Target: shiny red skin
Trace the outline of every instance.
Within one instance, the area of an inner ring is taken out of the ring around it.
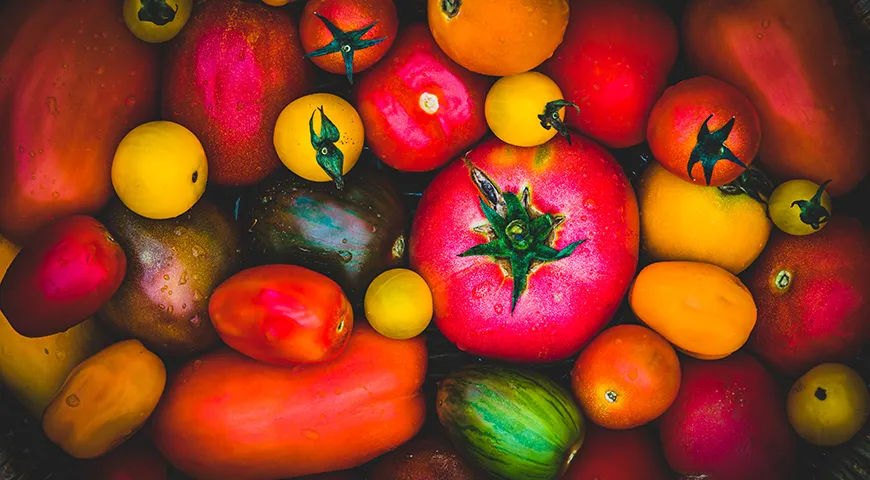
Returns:
[[[118,290],[125,276],[127,262],[124,252],[105,227],[91,216],[76,215],[57,220],[37,231],[14,259],[0,285],[0,309],[17,332],[25,337],[42,337],[65,331],[92,316]]]
[[[683,474],[704,474],[712,480],[791,480],[795,478],[796,448],[795,437],[787,418],[785,407],[785,392],[780,391],[771,374],[754,358],[744,352],[737,352],[723,359],[710,361],[684,357],[682,362],[683,376],[680,391],[675,402],[659,420],[659,432],[666,459],[674,470]]]
[[[870,232],[855,219],[835,213],[821,231],[805,236],[792,236],[778,231],[772,235],[764,251],[746,274],[746,284],[752,293],[758,309],[758,321],[749,339],[749,347],[770,366],[781,373],[795,377],[824,362],[845,362],[855,357],[870,340]],[[779,271],[790,271],[791,281],[789,288],[783,292],[774,285]]]
[[[311,89],[313,80],[313,66],[306,60],[295,23],[285,11],[264,5],[231,0],[212,0],[199,3],[189,22],[170,46],[164,69],[162,113],[165,119],[180,123],[192,131],[202,143],[208,158],[210,183],[239,186],[253,184],[263,179],[281,164],[273,144],[274,127],[279,114],[288,104]]]
[[[460,253],[487,241],[485,236],[474,231],[474,227],[487,224],[479,204],[479,194],[463,161],[454,161],[438,174],[422,196],[412,227],[410,242],[411,267],[424,277],[433,292],[435,322],[444,335],[461,349],[478,355],[520,362],[547,362],[565,358],[579,351],[613,316],[635,274],[638,258],[639,221],[635,195],[621,168],[606,150],[588,139],[574,133],[571,146],[560,136],[539,147],[513,147],[491,136],[468,153],[467,159],[490,176],[501,189],[519,194],[526,185],[530,187],[532,205],[545,213],[566,215],[566,221],[557,228],[554,248],[560,249],[575,241],[588,239],[567,258],[543,264],[529,275],[527,290],[518,300],[515,311],[511,313],[513,280],[489,257],[458,257]]]
[[[676,60],[678,51],[678,33],[673,22],[661,6],[649,0],[572,0],[570,4],[570,18],[564,40],[551,58],[541,66],[540,70],[554,80],[560,87],[566,99],[577,104],[580,110],[579,114],[571,108],[566,109],[566,124],[610,148],[623,148],[642,143],[646,134],[648,116],[654,104],[667,86],[667,77]]]
[[[3,2],[0,12],[0,173],[0,234],[21,245],[35,231],[55,219],[74,214],[96,214],[112,196],[110,169],[114,152],[124,135],[137,125],[156,118],[158,111],[159,63],[157,48],[135,38],[125,26],[117,0],[95,0],[85,4],[63,0]]]
[[[303,47],[307,54],[330,43],[334,38],[322,21],[314,15],[315,12],[322,15],[345,32],[358,30],[377,22],[361,39],[366,40],[385,38],[381,43],[354,52],[353,61],[353,73],[359,72],[369,68],[382,58],[388,52],[396,37],[399,22],[395,5],[393,0],[311,0],[306,3],[300,19],[300,34]],[[310,58],[317,66],[331,73],[345,75],[346,71],[343,56],[337,52],[331,54]]]
[[[77,479],[98,480],[166,480],[168,476],[168,464],[149,440],[140,435],[135,438],[124,443],[119,447],[100,457],[80,462]]]
[[[337,283],[323,275],[299,266],[274,264],[254,267],[238,273],[221,283],[209,298],[209,316],[219,335],[226,344],[251,358],[277,365],[292,365],[327,362],[336,358],[346,347],[353,325],[353,314],[349,301]]]
[[[670,172],[692,183],[707,186],[702,164],[695,164],[692,171],[693,181],[688,174],[687,167],[690,156],[697,143],[698,131],[708,117],[712,115],[707,124],[711,132],[718,130],[734,117],[735,122],[725,144],[738,159],[748,166],[753,162],[759,149],[761,133],[759,116],[747,97],[731,85],[709,76],[701,76],[685,80],[667,89],[655,105],[650,113],[647,131],[647,140],[654,157]],[[719,160],[715,165],[709,186],[716,186],[728,183],[739,177],[746,169],[726,160]]]
[[[426,24],[411,24],[399,33],[395,46],[383,60],[360,76],[355,93],[355,105],[363,121],[367,144],[376,156],[388,165],[402,171],[415,172],[428,171],[440,167],[469,148],[486,134],[488,128],[485,120],[484,109],[485,97],[493,80],[464,69],[446,56],[437,45]],[[421,108],[421,97],[425,92],[438,98],[438,109],[432,115]]]
[[[560,480],[670,480],[674,477],[667,465],[655,434],[650,428],[644,427],[627,430],[608,430],[588,422],[583,445],[571,462],[568,469]]]

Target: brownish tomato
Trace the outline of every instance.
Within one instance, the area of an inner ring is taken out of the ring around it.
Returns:
[[[308,0],[300,18],[300,33],[303,47],[308,58],[321,68],[331,73],[345,74],[350,82],[353,83],[352,74],[369,68],[382,58],[393,44],[398,28],[398,16],[393,0]]]
[[[254,359],[278,365],[289,365],[326,362],[336,358],[344,349],[353,326],[353,313],[347,297],[335,282],[323,275],[299,266],[274,264],[259,266],[242,271],[223,282],[213,293],[209,302],[209,315],[219,335],[229,346]]]
[[[738,178],[753,161],[759,149],[761,133],[759,117],[754,107],[747,97],[733,86],[709,76],[702,76],[683,81],[667,89],[652,110],[647,127],[647,140],[654,156],[667,170],[687,181],[702,185],[715,186],[726,184]]]

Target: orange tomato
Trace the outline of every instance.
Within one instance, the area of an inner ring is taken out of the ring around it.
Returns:
[[[601,426],[611,429],[630,429],[646,424],[663,414],[676,398],[679,390],[681,375],[679,361],[675,351],[665,339],[648,328],[636,325],[619,325],[604,331],[585,348],[577,359],[571,374],[573,391],[589,419]]]

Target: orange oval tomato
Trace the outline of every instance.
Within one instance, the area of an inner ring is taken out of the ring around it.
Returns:
[[[353,326],[353,314],[349,301],[339,286],[328,277],[305,268],[291,265],[264,265],[242,271],[226,280],[213,292],[209,302],[209,315],[219,335],[227,345],[252,358],[277,365],[290,365],[327,362],[342,354]]]

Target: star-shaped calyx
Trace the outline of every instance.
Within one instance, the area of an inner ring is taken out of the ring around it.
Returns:
[[[314,14],[320,19],[333,36],[333,40],[328,44],[305,55],[306,58],[322,56],[334,53],[340,52],[343,58],[347,77],[350,83],[353,84],[353,60],[354,52],[360,50],[371,47],[385,41],[388,37],[364,40],[361,38],[373,28],[378,22],[378,20],[361,29],[352,31],[345,32],[339,28],[328,19],[316,12]]]
[[[571,145],[571,140],[568,128],[560,117],[559,112],[563,107],[572,106],[580,115],[580,110],[577,105],[569,101],[562,99],[547,102],[544,112],[537,116],[542,127],[547,130],[553,128],[566,139],[569,145]]]
[[[338,189],[343,189],[344,184],[343,173],[343,169],[344,157],[342,152],[335,144],[340,138],[340,132],[333,122],[328,118],[324,112],[323,105],[312,112],[309,122],[311,144],[315,151],[316,159],[317,163],[335,183]],[[320,135],[316,134],[314,130],[313,119],[319,109],[321,121]]]
[[[475,231],[487,235],[489,242],[473,246],[459,255],[460,257],[473,256],[488,256],[498,260],[506,261],[513,281],[511,312],[513,313],[520,296],[525,292],[532,267],[537,264],[559,260],[570,256],[586,239],[574,242],[559,251],[551,246],[555,229],[565,221],[565,216],[560,214],[541,214],[531,207],[530,193],[528,187],[524,188],[520,198],[514,192],[503,192],[488,175],[465,159],[466,166],[470,169],[471,178],[480,193],[479,204],[488,224],[477,227]]]
[[[144,22],[150,22],[158,26],[164,26],[173,21],[178,11],[178,4],[174,9],[163,0],[142,0],[140,8],[137,15],[138,20]]]
[[[801,210],[799,217],[802,222],[810,226],[815,230],[819,230],[822,223],[826,223],[830,215],[829,211],[821,205],[821,201],[822,195],[826,187],[832,180],[827,180],[820,185],[813,197],[809,200],[800,199],[792,202],[791,207],[798,206]]]
[[[687,167],[689,178],[694,179],[692,171],[695,164],[701,163],[704,171],[706,183],[709,187],[711,182],[715,164],[721,160],[727,160],[744,168],[748,168],[724,143],[730,134],[735,124],[736,119],[732,117],[726,124],[714,132],[710,132],[708,125],[709,120],[714,116],[710,114],[700,127],[697,137],[697,142],[690,155]]]

